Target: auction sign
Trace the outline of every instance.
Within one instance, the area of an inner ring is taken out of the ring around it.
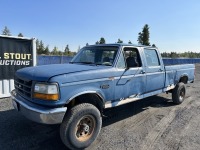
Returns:
[[[26,67],[33,66],[34,62],[33,61],[33,52],[34,48],[33,43],[33,39],[16,38],[12,37],[0,36],[0,80],[5,79],[13,79],[14,77],[15,72],[19,69]]]

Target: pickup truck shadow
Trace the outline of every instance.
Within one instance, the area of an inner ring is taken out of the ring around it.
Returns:
[[[60,139],[59,130],[60,125],[45,125],[36,123],[29,120],[24,117],[17,112],[13,109],[4,111],[0,111],[0,150],[13,150],[17,149],[24,150],[30,149],[45,150],[51,150],[55,149],[66,150],[65,146]],[[130,103],[120,106],[114,108],[106,109],[104,113],[107,117],[103,117],[103,127],[110,125],[116,122],[133,116],[143,111],[144,111],[150,107],[169,107],[174,105],[169,99],[157,96],[154,96],[147,98]]]
[[[171,100],[163,97],[157,96],[152,96],[147,98],[135,101],[127,104],[112,108],[106,109],[104,112],[103,123],[103,127],[107,126],[114,123],[125,119],[135,115],[143,111],[144,111],[150,107],[169,107],[174,105]]]
[[[45,125],[36,123],[29,120],[24,117],[14,110],[12,109],[10,110],[4,111],[0,111],[0,150],[17,150],[15,149],[25,150],[30,149],[51,150],[55,149],[66,150],[65,146],[62,142],[60,138],[59,131],[59,126],[61,125]]]

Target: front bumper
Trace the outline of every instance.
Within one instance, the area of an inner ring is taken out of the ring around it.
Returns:
[[[15,90],[14,90],[12,91],[11,92],[11,96],[13,105],[15,109],[21,113],[26,117],[31,120],[39,123],[48,124],[57,124],[61,123],[67,110],[67,107],[55,108],[48,108],[40,106],[36,104],[30,102],[26,100],[18,94],[17,94]]]

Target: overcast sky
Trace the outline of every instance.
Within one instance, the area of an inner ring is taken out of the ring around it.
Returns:
[[[147,23],[150,27],[150,43],[155,45],[159,48],[161,52],[168,52],[175,51],[177,52],[192,51],[200,52],[200,1],[198,0],[151,0],[81,0],[4,0],[0,0],[0,31],[6,26],[10,29],[12,35],[18,35],[20,31],[25,37],[35,37],[43,41],[45,45],[49,44],[50,50],[56,45],[62,51],[68,43],[70,50],[77,51],[78,47],[83,47],[86,43],[93,44],[102,37],[104,37],[107,43],[116,43],[119,37],[126,44],[130,39],[132,43],[137,44],[138,33],[142,31],[143,26]]]

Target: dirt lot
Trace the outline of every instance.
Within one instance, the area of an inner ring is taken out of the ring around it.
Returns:
[[[174,149],[187,150],[200,150],[200,92],[200,63],[196,67],[196,74],[195,83],[187,85],[187,97],[181,105],[174,105],[171,101],[171,94],[163,94],[138,101],[129,104],[106,110],[105,114],[109,117],[103,118],[103,127],[99,136],[95,142],[87,150],[93,150],[97,149],[100,150],[104,149],[105,150],[109,149],[120,150],[124,149],[145,150],[169,149],[176,150]],[[28,120],[14,110],[11,104],[11,100],[8,98],[6,99],[0,99],[0,150],[33,149],[45,150],[46,149],[66,149],[62,143],[59,136],[59,125],[42,125]]]

